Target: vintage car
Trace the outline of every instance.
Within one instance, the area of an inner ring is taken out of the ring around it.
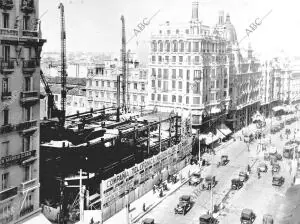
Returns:
[[[142,224],[155,224],[154,219],[152,218],[145,218],[142,222]]]
[[[248,209],[243,209],[241,215],[240,219],[241,223],[242,224],[252,224],[254,221],[256,217],[256,216],[253,211],[254,210]]]
[[[280,171],[280,165],[278,163],[274,163],[272,166],[272,171],[277,173],[278,172]]]
[[[279,186],[279,187],[283,185],[285,180],[286,179],[282,176],[274,176],[272,180],[272,185],[275,186]]]
[[[268,168],[266,164],[264,163],[260,163],[257,168],[258,171],[261,172],[267,172]]]
[[[204,214],[206,215],[201,215],[199,218],[199,224],[217,224],[218,222],[219,221],[210,214]]]
[[[205,189],[209,190],[214,187],[215,187],[216,183],[215,176],[214,176],[209,175],[205,177],[205,180],[203,184],[203,189]]]
[[[274,220],[272,216],[273,215],[267,214],[266,213],[263,217],[263,224],[274,224]]]
[[[221,159],[220,165],[224,166],[225,165],[229,162],[228,155],[223,155],[222,154]]]
[[[192,174],[189,181],[189,185],[193,185],[194,186],[198,185],[201,181],[201,175],[199,173],[196,173]]]
[[[239,179],[243,182],[247,181],[249,178],[248,174],[246,173],[248,172],[242,171],[239,173]]]
[[[232,179],[231,182],[231,189],[236,190],[240,189],[241,187],[242,189],[243,183],[239,178],[235,178],[237,179]]]
[[[179,198],[179,202],[174,210],[175,212],[175,214],[182,214],[184,215],[188,212],[191,207],[191,196],[189,195],[183,195]]]

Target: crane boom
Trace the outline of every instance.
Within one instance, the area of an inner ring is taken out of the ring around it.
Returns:
[[[122,99],[123,105],[122,105],[127,111],[126,102],[126,94],[127,90],[126,86],[127,86],[126,62],[126,42],[125,25],[125,20],[123,15],[121,16],[122,26],[122,48],[121,52],[122,62],[122,92]]]
[[[60,3],[58,8],[60,9],[61,29],[61,111],[62,115],[61,120],[61,124],[63,127],[65,122],[66,106],[66,91],[67,93],[66,86],[66,75],[67,77],[66,70],[66,37],[65,24],[64,5],[61,3]]]

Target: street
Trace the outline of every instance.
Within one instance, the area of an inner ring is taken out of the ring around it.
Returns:
[[[284,199],[287,188],[291,186],[292,179],[290,173],[290,169],[289,160],[284,158],[279,163],[281,167],[279,174],[285,178],[284,184],[280,187],[272,186],[272,176],[270,163],[266,162],[268,169],[267,173],[262,173],[261,178],[258,179],[256,170],[259,163],[264,161],[263,157],[264,153],[257,150],[259,139],[250,144],[250,152],[248,152],[247,144],[242,141],[238,140],[217,151],[213,157],[208,155],[211,160],[212,165],[204,169],[201,173],[201,177],[212,174],[216,176],[217,185],[213,189],[213,203],[218,205],[222,200],[223,208],[218,215],[218,219],[220,223],[239,223],[242,209],[249,208],[253,210],[257,217],[255,223],[261,223],[263,215],[267,213],[273,215],[275,222],[285,215],[280,212],[280,206]],[[194,203],[186,215],[175,215],[174,210],[181,195],[193,195],[193,191],[200,186],[191,186],[185,184],[156,207],[143,217],[145,218],[150,217],[154,218],[156,223],[162,224],[172,223],[181,224],[192,223],[194,224],[199,223],[199,217],[211,210],[211,196],[210,191],[202,191],[197,197],[193,197]],[[231,179],[238,177],[239,171],[244,170],[249,163],[252,171],[249,179],[240,190],[234,191],[230,191],[231,183]],[[282,151],[286,139],[280,140],[279,133],[271,135],[271,145],[276,147],[281,155]],[[225,166],[221,166],[217,168],[217,164],[220,160],[221,154],[228,154],[230,162]],[[296,122],[286,127],[292,130],[296,127]],[[270,129],[267,127],[265,133]],[[281,133],[285,130],[284,128]]]

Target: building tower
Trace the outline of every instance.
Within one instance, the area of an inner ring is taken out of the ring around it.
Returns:
[[[0,223],[22,223],[40,213],[39,192],[39,128],[40,110],[39,106],[40,96],[40,55],[44,42],[39,31],[39,0],[21,0],[19,1],[7,0],[0,2],[1,21],[0,34],[0,79],[1,83],[0,90],[1,97],[0,102],[0,173],[1,177],[0,196]]]

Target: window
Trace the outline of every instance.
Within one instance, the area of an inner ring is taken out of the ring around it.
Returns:
[[[134,83],[134,89],[137,90],[137,83]]]
[[[2,93],[7,93],[8,91],[8,78],[3,78],[2,81]]]
[[[56,101],[58,101],[58,95],[54,95],[55,102]]]
[[[167,30],[167,33],[168,35],[172,33],[171,32],[170,30]]]
[[[99,92],[97,90],[95,93],[96,98],[100,97],[99,96]]]
[[[176,33],[177,34],[179,34],[179,30],[177,28]]]
[[[141,90],[145,90],[145,84],[143,82],[141,85]]]
[[[25,121],[30,121],[31,119],[31,107],[29,106],[30,107],[26,107],[24,108],[25,112]]]
[[[183,56],[179,56],[179,62],[182,63],[183,61]]]
[[[189,80],[190,78],[190,70],[187,70],[187,71],[186,75],[187,73],[186,79]]]
[[[4,125],[8,125],[9,121],[9,111],[10,110],[7,109],[3,110],[4,118],[3,116],[3,121]]]
[[[201,78],[201,70],[195,70],[194,73],[194,80],[200,80]]]
[[[182,103],[182,96],[178,96],[178,102],[181,103]]]
[[[152,88],[155,88],[155,80],[152,80]]]
[[[199,52],[199,42],[194,42],[193,45],[194,45],[193,48],[194,52]]]
[[[176,62],[176,56],[172,56],[172,62]]]
[[[195,94],[200,93],[200,83],[199,82],[195,82],[194,84],[193,93]]]
[[[227,92],[225,91],[224,90],[223,96],[226,97],[227,96]]]
[[[199,64],[199,56],[195,56],[195,64]]]
[[[99,84],[99,81],[96,81],[96,85],[98,88]]]
[[[104,87],[104,81],[101,82],[102,87]]]
[[[158,94],[157,96],[157,100],[160,101],[161,101],[161,94]]]
[[[152,62],[155,62],[156,61],[156,57],[154,56],[152,56]]]
[[[199,105],[200,103],[200,97],[193,97],[193,104]]]
[[[219,92],[217,92],[216,95],[216,100],[219,100]]]
[[[219,80],[216,80],[216,88],[219,88]]]
[[[89,86],[92,86],[92,80],[89,80]]]
[[[117,93],[113,93],[113,98],[116,99],[117,97]]]
[[[110,81],[107,81],[107,87],[110,87]]]
[[[226,79],[224,79],[224,88],[227,88],[227,84],[228,80]]]
[[[175,90],[176,88],[176,81],[173,80],[172,83],[172,89]]]
[[[162,81],[158,80],[158,88],[161,88],[161,82]]]
[[[172,69],[172,79],[176,79],[176,69]]]
[[[151,100],[154,101],[155,99],[155,94],[151,94]]]
[[[213,101],[215,100],[215,95],[216,94],[212,93],[210,95],[210,100]]]
[[[89,96],[92,97],[92,91],[89,91]]]
[[[163,102],[168,102],[168,95],[163,95]]]
[[[143,96],[141,96],[141,102],[144,103],[145,101],[145,97]]]
[[[2,149],[4,150],[0,150],[0,157],[5,157],[9,155],[9,141],[6,141],[1,143],[2,145],[1,144],[1,149]]]
[[[168,79],[168,69],[164,69],[163,79],[164,77],[164,79]]]
[[[114,82],[114,88],[117,88],[117,82]]]
[[[31,144],[31,136],[29,135],[25,136],[24,135],[23,142],[23,152],[26,152],[31,150],[31,146],[30,148]]]
[[[104,92],[101,92],[101,97],[104,98]]]
[[[170,42],[168,40],[166,43],[166,51],[169,52],[170,52]]]
[[[152,76],[156,76],[156,69],[154,68],[152,68]]]
[[[165,62],[169,62],[169,56],[165,56]]]
[[[195,124],[200,124],[200,115],[193,115],[192,118],[192,123]]]
[[[187,46],[188,44],[187,48],[187,52],[191,52],[191,42],[188,42]]]
[[[189,93],[190,87],[190,83],[188,81],[186,84],[186,93]]]
[[[133,95],[133,100],[136,101],[137,101],[137,95]]]
[[[11,204],[6,204],[8,205],[1,206],[0,211],[0,220],[5,220],[6,217],[11,217],[13,214],[13,212],[11,208]]]
[[[181,90],[182,90],[182,81],[179,81],[178,84],[178,89]]]
[[[211,81],[211,88],[215,88],[215,81]]]
[[[2,174],[2,180],[1,185],[3,191],[5,189],[8,188],[9,174],[10,173],[6,173]]]
[[[189,34],[189,29],[186,29],[185,32],[187,34]]]
[[[163,84],[163,91],[168,91],[168,81],[164,81]]]
[[[161,78],[162,76],[162,71],[159,67],[158,72],[158,78]]]
[[[28,16],[24,16],[23,19],[23,30],[29,30],[29,23],[30,17]]]
[[[176,101],[176,96],[174,95],[172,95],[172,102],[175,103]]]
[[[187,95],[186,100],[186,104],[189,104],[189,97]]]
[[[3,51],[4,61],[7,62],[10,60],[10,46],[4,46]]]
[[[31,91],[31,77],[25,77],[25,91]]]
[[[181,78],[182,80],[183,76],[183,70],[181,69],[179,69],[179,78]]]
[[[26,166],[25,167],[25,173],[24,182],[26,182],[30,180],[31,180],[32,176],[31,175],[31,167],[32,166],[28,165]]]
[[[9,14],[7,13],[3,13],[3,28],[9,28]]]

